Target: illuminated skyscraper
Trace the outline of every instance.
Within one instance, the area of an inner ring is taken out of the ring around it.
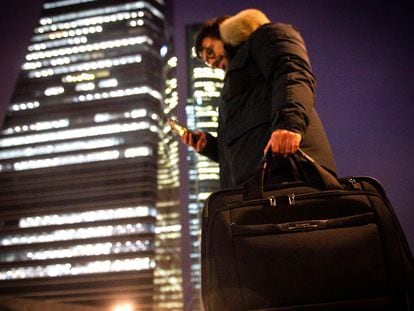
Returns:
[[[63,0],[45,2],[42,16],[34,32],[0,137],[0,296],[6,296],[99,306],[103,310],[112,310],[116,304],[129,304],[132,310],[182,310],[181,266],[179,196],[178,148],[169,128],[164,126],[166,117],[175,114],[176,101],[175,59],[168,49],[166,6],[162,0],[129,1],[125,0]]]
[[[179,193],[180,182],[178,141],[169,127],[164,127],[160,134],[158,162],[158,194],[156,208],[157,206],[157,221],[155,245],[155,251],[157,267],[155,271],[155,288],[156,310],[183,310],[183,301],[181,255],[181,234],[182,232]],[[177,59],[173,54],[167,53],[165,56],[167,63],[165,74],[166,81],[165,96],[163,111],[164,118],[162,123],[164,124],[168,117],[175,118],[178,101],[177,82],[176,73]]]
[[[187,47],[187,66],[188,70],[187,75],[189,79],[188,90],[189,97],[186,108],[187,119],[187,123],[190,128],[198,129],[216,135],[218,123],[218,101],[223,83],[224,73],[222,70],[216,70],[209,68],[204,65],[197,59],[193,48],[194,38],[195,34],[199,31],[201,24],[188,25],[186,29]],[[189,162],[189,188],[188,207],[189,221],[191,268],[191,281],[192,287],[191,310],[201,310],[200,287],[201,283],[200,274],[200,253],[201,213],[208,195],[219,188],[219,169],[218,164],[205,157],[198,154],[189,148],[187,157]]]

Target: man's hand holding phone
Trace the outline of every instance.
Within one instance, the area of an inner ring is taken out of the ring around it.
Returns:
[[[195,130],[196,131],[191,131],[187,128],[180,124],[175,120],[174,120],[169,119],[168,122],[174,132],[175,133],[180,136],[183,143],[194,148],[197,152],[201,152],[207,143],[206,134],[203,132]]]

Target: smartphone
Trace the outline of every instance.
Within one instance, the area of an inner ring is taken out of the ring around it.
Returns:
[[[185,132],[191,132],[190,130],[176,121],[177,120],[168,119],[168,123],[174,132],[178,135],[182,137],[183,136]],[[193,138],[194,142],[196,142],[198,138],[197,136],[193,134]]]

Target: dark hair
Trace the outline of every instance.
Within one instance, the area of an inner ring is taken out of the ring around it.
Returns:
[[[210,19],[204,22],[202,26],[200,31],[197,34],[195,38],[195,44],[194,44],[197,57],[201,59],[201,55],[203,47],[202,44],[203,40],[207,37],[210,37],[221,40],[221,34],[220,36],[219,26],[222,22],[228,18],[230,17],[228,16],[222,16],[216,18]]]

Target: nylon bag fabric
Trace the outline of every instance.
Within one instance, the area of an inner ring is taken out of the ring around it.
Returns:
[[[338,179],[322,168],[304,153],[300,152],[292,161],[294,175],[306,180],[270,185],[266,185],[264,181],[270,160],[266,158],[247,188],[221,190],[211,194],[204,208],[202,218],[202,237],[201,256],[203,305],[206,311],[243,310],[412,310],[413,282],[413,258],[398,220],[381,184],[371,177],[350,177]]]

